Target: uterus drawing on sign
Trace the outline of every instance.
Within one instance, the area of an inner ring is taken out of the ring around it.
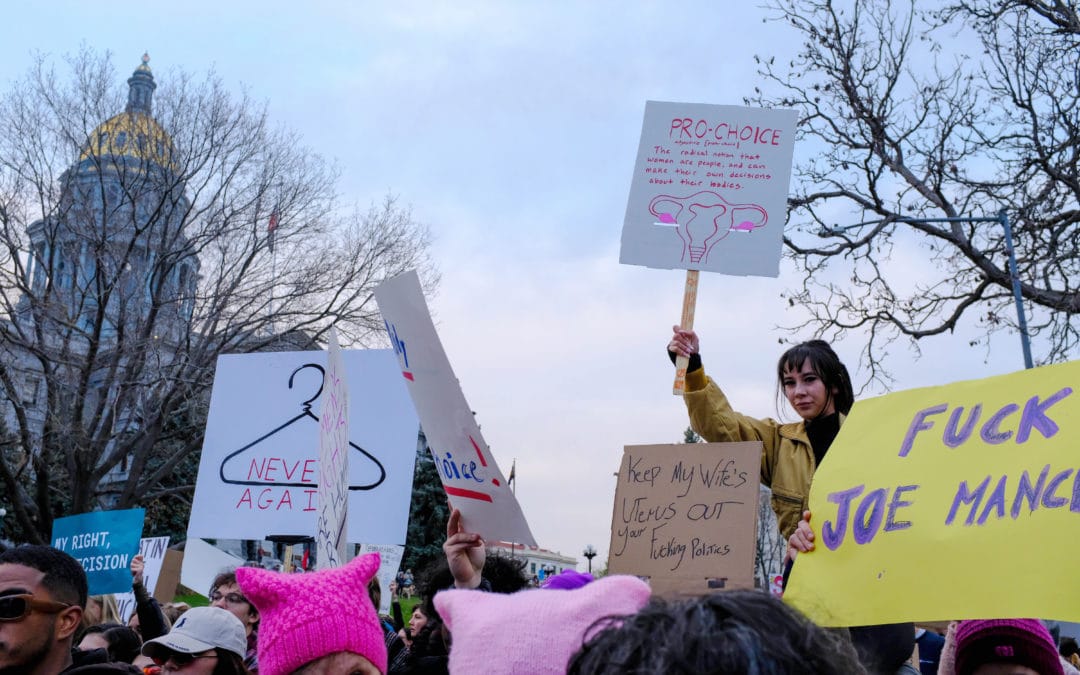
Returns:
[[[713,191],[700,191],[688,196],[658,195],[649,204],[649,212],[658,219],[657,225],[673,226],[683,243],[682,261],[686,262],[688,256],[691,264],[707,263],[709,253],[716,244],[733,232],[748,234],[765,226],[768,220],[768,215],[765,209],[756,204],[732,204]]]

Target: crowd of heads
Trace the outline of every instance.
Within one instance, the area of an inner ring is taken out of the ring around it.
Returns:
[[[156,672],[195,675],[302,675],[414,673],[503,673],[609,675],[629,673],[888,674],[918,671],[909,666],[916,626],[906,623],[836,630],[820,628],[768,592],[738,590],[691,598],[652,597],[648,584],[636,577],[615,575],[598,579],[571,570],[549,578],[541,589],[531,588],[520,561],[492,555],[483,564],[484,589],[453,589],[454,579],[444,559],[417,575],[419,602],[405,629],[398,631],[377,610],[381,589],[376,580],[381,558],[375,553],[359,556],[343,567],[306,574],[289,574],[247,567],[221,573],[210,587],[211,605],[176,614],[167,633],[143,641],[136,630],[115,620],[83,625],[91,605],[84,570],[71,556],[47,546],[23,546],[0,553],[0,673],[53,674],[70,667],[79,674]],[[1030,619],[965,620],[951,626],[941,658],[942,675],[1063,675],[1080,659],[1075,638],[1056,639],[1041,621]],[[109,599],[101,598],[98,617],[109,617]]]

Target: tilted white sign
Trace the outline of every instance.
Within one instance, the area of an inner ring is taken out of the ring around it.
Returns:
[[[477,422],[464,396],[436,332],[416,272],[409,272],[381,284],[376,290],[375,295],[400,364],[400,375],[407,384],[441,479],[452,505],[461,511],[465,529],[479,534],[489,540],[500,540],[536,545],[519,505],[482,436]]]
[[[348,388],[346,384],[346,374],[335,329],[331,328],[329,337],[328,366],[325,374],[319,428],[319,485],[318,489],[319,509],[315,536],[316,542],[316,569],[324,569],[339,567],[345,563],[346,549],[345,529],[347,525],[349,446]]]

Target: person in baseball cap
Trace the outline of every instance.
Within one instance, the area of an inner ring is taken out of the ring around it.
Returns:
[[[217,607],[194,607],[181,616],[168,634],[146,642],[141,652],[163,668],[163,672],[182,672],[186,675],[245,675],[249,672],[243,665],[246,643],[245,629],[241,621],[228,611]]]

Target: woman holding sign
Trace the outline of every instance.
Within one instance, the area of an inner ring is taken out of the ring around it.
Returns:
[[[704,373],[699,352],[699,339],[695,332],[673,326],[674,335],[668,346],[670,357],[684,356],[689,358],[684,396],[693,429],[708,442],[762,441],[763,445],[760,476],[762,484],[772,489],[771,499],[781,533],[787,541],[795,532],[807,508],[811,479],[836,435],[854,400],[850,376],[845,366],[826,342],[817,340],[801,343],[784,352],[777,365],[778,387],[800,418],[800,422],[783,424],[771,419],[758,419],[736,412],[718,385]]]

